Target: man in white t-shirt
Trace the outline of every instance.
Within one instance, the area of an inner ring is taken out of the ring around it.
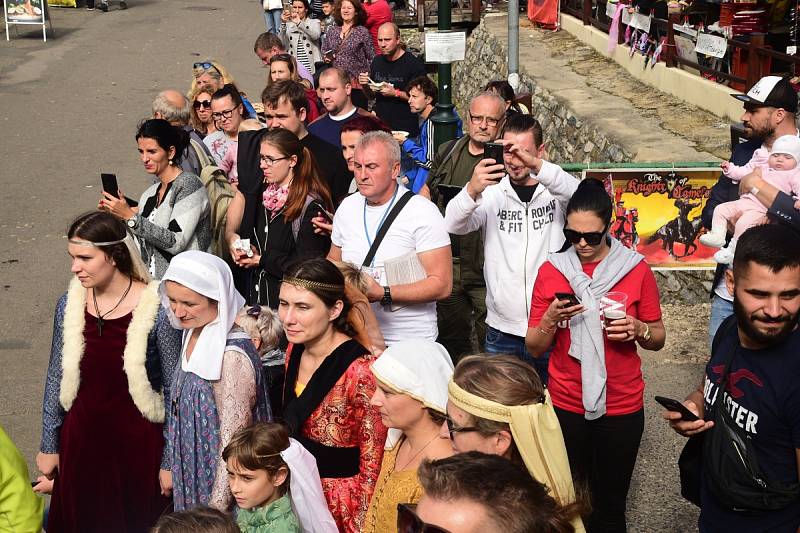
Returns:
[[[408,338],[436,339],[438,334],[435,301],[448,297],[452,288],[451,251],[449,235],[445,230],[443,218],[435,205],[423,197],[414,194],[391,224],[372,262],[361,269],[369,275],[370,287],[367,294],[377,318],[387,345]],[[381,226],[393,207],[408,190],[396,182],[400,171],[400,151],[397,142],[386,132],[369,132],[362,137],[355,150],[354,169],[358,192],[347,197],[337,210],[333,221],[332,244],[328,259],[348,262],[361,267]],[[385,261],[415,253],[425,273],[424,278],[412,283],[390,285],[387,281]]]

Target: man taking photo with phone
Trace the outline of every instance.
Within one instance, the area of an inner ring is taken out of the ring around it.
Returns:
[[[468,184],[447,206],[445,220],[447,232],[458,235],[481,230],[484,242],[487,318],[486,351],[490,353],[513,354],[534,366],[545,384],[547,380],[547,358],[534,359],[526,350],[525,343],[533,285],[539,268],[550,252],[559,250],[565,241],[561,230],[564,220],[564,208],[580,182],[555,164],[541,160],[544,149],[541,124],[530,115],[517,114],[507,119],[500,142],[504,148],[500,162],[485,156],[477,165]]]
[[[699,387],[687,397],[683,404],[701,419],[694,421],[685,420],[679,412],[665,411],[663,415],[675,431],[684,436],[703,435],[699,530],[703,532],[720,531],[775,531],[796,532],[800,524],[800,487],[798,480],[800,457],[800,375],[800,332],[797,327],[800,314],[800,236],[782,223],[754,226],[745,232],[738,241],[732,269],[725,272],[727,288],[733,296],[734,314],[721,324],[713,341],[712,354]]]

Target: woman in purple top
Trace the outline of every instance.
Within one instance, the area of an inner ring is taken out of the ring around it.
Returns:
[[[351,96],[353,103],[357,106],[365,108],[367,103],[358,80],[358,73],[368,71],[375,53],[370,33],[366,26],[367,14],[360,0],[337,0],[334,9],[333,16],[336,24],[327,29],[322,42],[325,61],[345,71],[350,77],[353,90]]]

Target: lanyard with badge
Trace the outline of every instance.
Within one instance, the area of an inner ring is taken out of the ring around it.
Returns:
[[[396,187],[394,193],[381,218],[376,228],[375,236],[377,236],[393,206],[398,193],[399,187]],[[368,273],[376,282],[380,283],[380,279],[381,275],[380,270],[374,267],[374,256],[368,266],[363,266],[362,270]],[[365,235],[368,245],[372,248],[373,240],[370,236],[367,224],[367,220],[366,216],[367,212],[367,201],[365,197],[364,201],[363,212],[363,222]]]

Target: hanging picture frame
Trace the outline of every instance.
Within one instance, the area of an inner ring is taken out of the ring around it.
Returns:
[[[42,28],[43,41],[47,42],[46,27],[49,20],[49,15],[48,6],[46,0],[3,0],[4,4],[4,16],[6,31],[6,40],[10,41],[10,27],[17,25],[40,25]]]

